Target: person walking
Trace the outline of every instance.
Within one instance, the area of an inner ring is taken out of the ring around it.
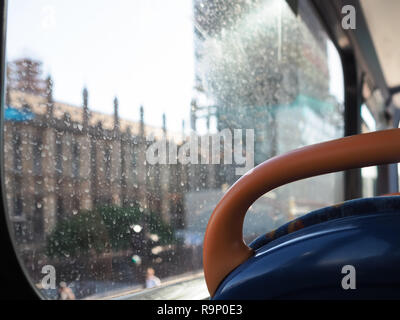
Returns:
[[[64,281],[62,281],[61,283],[60,281],[59,295],[59,299],[62,300],[75,300],[75,296],[71,288],[70,289]]]
[[[161,284],[161,282],[159,278],[155,276],[155,271],[153,268],[149,267],[148,269],[147,267],[146,278],[146,288],[152,288],[157,286]]]

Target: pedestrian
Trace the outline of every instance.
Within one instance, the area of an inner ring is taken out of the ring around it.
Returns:
[[[59,295],[59,299],[62,300],[75,300],[75,296],[71,288],[68,287],[66,283],[62,281],[61,283],[60,281]]]
[[[146,288],[152,288],[157,286],[161,284],[161,282],[159,278],[155,276],[155,271],[153,268],[149,267],[148,269],[147,267],[146,278]]]

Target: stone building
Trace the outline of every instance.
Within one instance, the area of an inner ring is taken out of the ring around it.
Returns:
[[[138,205],[143,208],[159,213],[161,218],[170,223],[175,228],[183,228],[184,219],[183,192],[187,186],[186,167],[179,165],[146,165],[145,156],[148,145],[146,135],[153,134],[156,139],[166,139],[180,145],[183,141],[182,134],[173,134],[166,131],[164,115],[164,128],[151,127],[144,124],[144,108],[140,108],[140,121],[136,122],[118,118],[118,98],[114,99],[114,115],[108,115],[89,110],[88,91],[84,88],[82,108],[54,101],[52,91],[52,80],[48,79],[46,96],[8,88],[4,123],[5,181],[8,212],[15,230],[17,243],[29,250],[43,246],[46,237],[53,229],[58,219],[103,205],[129,206]]]

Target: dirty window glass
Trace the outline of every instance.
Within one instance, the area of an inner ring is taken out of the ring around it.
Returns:
[[[34,1],[14,0],[9,3],[7,33],[7,74],[4,116],[4,151],[6,200],[17,251],[29,276],[45,299],[74,299],[110,297],[122,292],[137,292],[182,279],[202,279],[202,244],[208,218],[225,191],[244,173],[267,159],[302,146],[343,136],[343,87],[342,66],[336,49],[329,39],[313,10],[302,1],[295,7],[282,0],[174,0],[110,1],[46,0]],[[342,174],[338,173],[297,182],[273,191],[260,198],[252,207],[245,221],[244,236],[247,241],[311,210],[341,201],[343,196]]]

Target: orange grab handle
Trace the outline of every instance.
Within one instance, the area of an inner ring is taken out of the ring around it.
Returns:
[[[253,255],[253,251],[243,242],[243,224],[245,215],[249,207],[261,196],[271,190],[287,183],[314,176],[353,168],[357,168],[375,165],[392,163],[400,161],[400,128],[352,136],[300,148],[285,154],[269,159],[251,170],[239,179],[224,195],[214,210],[208,223],[204,239],[203,260],[205,278],[210,295],[213,296],[219,284],[231,271]]]

